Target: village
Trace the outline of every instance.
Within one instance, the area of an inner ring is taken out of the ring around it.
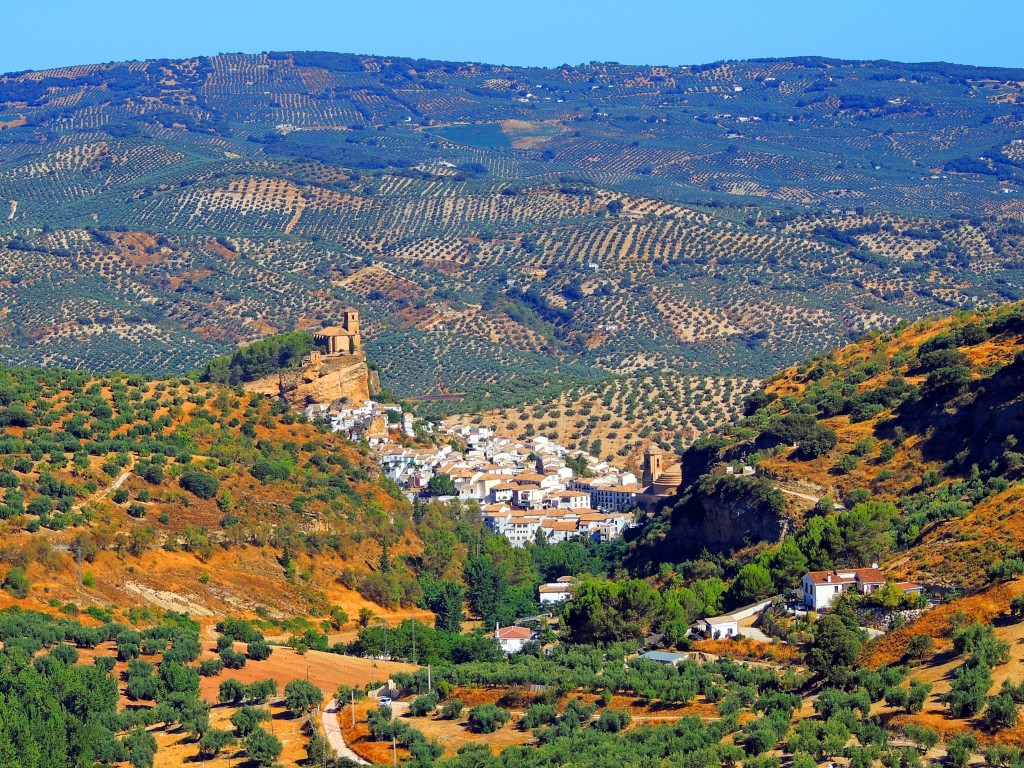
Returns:
[[[621,537],[624,531],[637,524],[637,513],[651,511],[675,496],[682,481],[681,467],[657,446],[651,445],[644,455],[642,477],[580,450],[572,451],[542,435],[519,441],[499,436],[486,426],[460,426],[438,431],[432,423],[417,420],[399,404],[347,397],[339,401],[308,403],[303,413],[353,441],[365,442],[376,454],[385,473],[413,501],[428,497],[444,501],[454,499],[478,503],[486,526],[518,548],[542,538],[552,544],[583,537],[604,543]],[[304,372],[314,368],[320,376],[325,363],[363,356],[358,310],[347,308],[341,325],[321,329],[312,336],[320,349],[303,360]]]
[[[518,439],[500,436],[492,428],[478,424],[444,427],[416,418],[399,404],[346,398],[340,402],[308,404],[303,413],[353,441],[363,442],[373,451],[385,475],[413,502],[428,500],[475,503],[486,526],[518,549],[541,541],[554,544],[575,540],[614,541],[640,522],[642,516],[673,500],[683,482],[681,466],[653,442],[644,452],[641,476],[580,450],[571,450],[544,435]],[[721,615],[703,618],[690,628],[693,635],[716,639],[745,637],[762,642],[772,639],[757,626],[768,609],[775,608],[795,617],[828,611],[841,592],[852,591],[868,597],[883,588],[924,603],[921,584],[891,581],[874,562],[867,567],[808,572],[787,593],[766,598]],[[311,356],[314,363],[360,354],[362,346],[358,311],[347,309],[341,326],[324,329],[313,336],[324,352]],[[538,586],[538,604],[553,615],[560,604],[573,599],[574,578],[566,577]],[[521,621],[511,627],[495,627],[495,638],[505,654],[517,653],[538,634]],[[655,638],[650,644],[651,660],[675,664],[684,657],[659,650]],[[722,466],[724,473],[754,474],[754,467]],[[867,627],[870,634],[881,634],[883,630]]]
[[[443,502],[455,499],[478,503],[486,526],[518,548],[537,541],[539,536],[553,544],[581,537],[605,543],[621,537],[625,530],[637,524],[637,514],[649,511],[673,497],[683,479],[678,464],[666,465],[666,454],[654,445],[645,452],[642,477],[582,451],[572,451],[542,435],[521,441],[498,436],[486,426],[464,426],[435,431],[434,425],[415,421],[399,405],[368,401],[338,406],[319,404],[307,406],[305,413],[310,419],[322,419],[331,429],[357,441],[365,441],[377,456],[386,476],[397,484],[411,501],[433,498]],[[413,444],[414,437],[434,436],[432,445]]]

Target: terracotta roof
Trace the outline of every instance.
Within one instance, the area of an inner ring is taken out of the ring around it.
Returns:
[[[864,568],[860,569],[840,569],[829,571],[808,572],[814,584],[845,584],[860,582],[874,584],[883,584],[887,581],[881,570],[877,568]]]
[[[681,467],[678,463],[666,469],[653,480],[656,485],[678,485],[682,484],[682,478]]]
[[[572,531],[574,532],[578,530],[578,523],[574,520],[546,520],[541,523],[541,527],[561,531]]]
[[[607,522],[622,516],[617,515],[598,513],[585,513],[581,510],[578,510],[582,513],[579,516],[580,521],[591,522]]]
[[[340,326],[330,326],[314,332],[312,336],[353,336],[357,334]]]
[[[539,593],[546,594],[551,594],[556,593],[561,594],[571,591],[571,585],[567,584],[542,584],[538,589]]]
[[[497,629],[495,635],[497,639],[531,639],[533,634],[531,630],[524,627],[512,626]]]
[[[589,494],[581,491],[560,490],[552,495],[563,498],[568,498],[589,497]]]

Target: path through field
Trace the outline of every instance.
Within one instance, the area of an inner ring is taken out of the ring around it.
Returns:
[[[73,507],[76,512],[92,501],[98,501],[108,496],[121,487],[131,474],[134,467],[134,460],[131,465],[124,470],[113,482],[111,485],[99,490],[91,496]]]
[[[322,720],[325,732],[329,743],[339,758],[346,758],[360,765],[367,765],[371,764],[350,748],[344,739],[338,718],[339,714],[338,701],[331,699],[322,713]],[[344,706],[340,711],[344,714]]]
[[[816,505],[822,498],[811,495],[791,490],[776,482],[775,486],[781,493],[808,501]],[[846,508],[841,504],[834,501],[834,508],[841,511]]]

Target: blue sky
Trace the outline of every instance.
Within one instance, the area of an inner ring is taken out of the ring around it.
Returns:
[[[553,66],[598,60],[648,64],[692,64],[724,59],[818,54],[840,58],[883,58],[906,61],[945,61],[983,65],[1024,67],[1024,46],[1020,42],[1024,19],[1022,0],[858,0],[802,0],[693,2],[689,0],[544,0],[476,0],[360,0],[248,0],[180,0],[158,3],[153,0],[40,0],[26,2],[8,1],[0,14],[6,31],[0,50],[0,72],[119,60],[272,50],[324,50],[525,65]]]

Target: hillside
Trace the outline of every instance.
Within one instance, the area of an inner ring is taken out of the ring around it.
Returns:
[[[796,59],[671,68],[592,65],[545,70],[312,53],[277,53],[78,67],[0,77],[0,111],[22,117],[0,132],[0,196],[10,207],[0,224],[0,356],[8,362],[156,373],[185,371],[245,340],[328,324],[349,303],[362,308],[368,353],[400,396],[463,392],[463,401],[431,404],[435,414],[517,405],[615,375],[645,379],[653,374],[762,377],[786,364],[897,321],[1020,298],[1024,208],[1020,204],[1021,72],[951,66]]]
[[[384,486],[376,466],[362,449],[295,416],[283,403],[239,390],[182,379],[151,379],[135,374],[94,377],[84,372],[8,368],[0,370],[0,412],[4,500],[0,510],[1,556],[8,568],[23,568],[31,585],[24,595],[0,592],[0,602],[47,610],[67,604],[75,609],[169,609],[211,619],[225,615],[257,615],[276,622],[309,617],[317,623],[338,607],[354,619],[362,607],[385,616],[420,599],[399,589],[401,599],[361,583],[379,567],[383,545],[397,557],[421,551],[408,503],[395,488]],[[78,583],[75,558],[82,550],[82,584]],[[415,591],[411,574],[402,582]]]
[[[535,434],[545,436],[572,450],[587,450],[617,464],[624,464],[639,468],[647,445],[656,443],[666,450],[674,448],[681,450],[703,436],[713,428],[737,419],[741,414],[744,400],[758,382],[746,378],[702,377],[653,373],[646,376],[616,377],[595,385],[573,387],[560,394],[521,404],[517,409],[506,408],[453,416],[445,420],[446,425],[481,425],[493,429],[496,434],[513,439],[525,439]]]
[[[1021,458],[1016,445],[1024,427],[1024,305],[1012,304],[985,312],[962,312],[942,319],[902,325],[888,333],[871,333],[862,340],[772,376],[746,401],[747,418],[697,443],[682,456],[692,490],[672,513],[679,528],[668,535],[686,538],[697,527],[722,522],[731,515],[745,523],[748,544],[759,529],[769,540],[796,529],[797,540],[809,545],[811,538],[829,535],[821,526],[834,501],[848,509],[864,501],[889,510],[872,520],[866,557],[886,555],[897,576],[962,588],[983,584],[989,563],[1016,554],[1024,545],[1024,533],[1014,512],[1021,497]],[[757,474],[746,478],[723,475],[726,463],[753,465]],[[711,543],[738,548],[745,531],[738,531],[735,538]]]

